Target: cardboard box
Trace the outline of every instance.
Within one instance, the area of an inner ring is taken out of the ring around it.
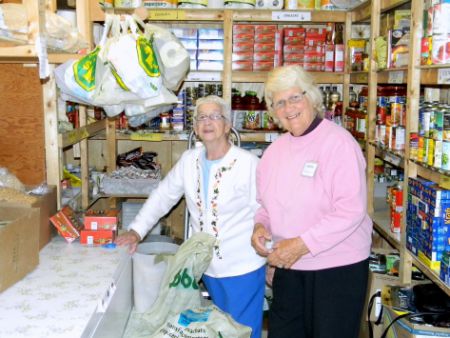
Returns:
[[[63,208],[50,218],[50,220],[55,227],[57,228],[58,232],[66,241],[70,243],[77,239],[80,235],[80,233],[82,226],[79,222],[73,210],[68,206],[64,206]]]
[[[38,225],[39,233],[39,249],[42,249],[51,239],[55,234],[54,228],[51,224],[50,217],[55,214],[57,210],[56,186],[48,186],[49,192],[46,194],[41,196],[39,195],[31,195],[37,199],[37,201],[29,205],[16,202],[1,202],[0,206],[12,207],[27,208],[25,207],[36,209],[38,212],[40,221]]]
[[[38,202],[32,205],[33,208],[37,208],[39,210],[40,218],[39,249],[41,250],[52,238],[56,233],[50,221],[50,217],[55,214],[57,210],[56,186],[49,186],[49,191],[47,194],[37,197],[39,198]]]
[[[80,244],[87,245],[102,245],[114,242],[115,232],[111,230],[81,230],[80,240]]]
[[[114,209],[106,209],[98,210],[90,209],[86,211],[84,218],[84,226],[86,230],[117,230],[119,222],[119,211]]]
[[[39,261],[39,212],[36,208],[32,208],[12,206],[8,207],[5,203],[0,206],[0,220],[5,221],[5,225],[0,225],[0,292],[6,289],[24,277],[38,265]]]

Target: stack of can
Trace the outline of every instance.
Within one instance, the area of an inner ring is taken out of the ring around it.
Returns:
[[[418,133],[411,133],[410,138],[410,158],[434,167],[445,170],[450,170],[450,105],[438,102],[424,102],[420,105],[419,112],[419,129]]]

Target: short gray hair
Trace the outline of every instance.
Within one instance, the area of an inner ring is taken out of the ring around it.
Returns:
[[[231,109],[224,99],[218,96],[214,95],[211,95],[197,99],[193,115],[194,120],[197,116],[199,107],[204,104],[211,103],[217,104],[220,107],[222,115],[223,115],[225,120],[229,123],[231,122]]]
[[[277,123],[278,121],[272,109],[273,97],[273,93],[281,91],[288,90],[294,87],[298,87],[301,91],[306,91],[305,97],[309,100],[317,117],[324,117],[322,94],[311,76],[298,65],[286,66],[278,67],[269,72],[265,85],[265,98],[270,115]]]

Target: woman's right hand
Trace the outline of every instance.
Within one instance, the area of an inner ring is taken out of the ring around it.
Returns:
[[[261,223],[257,223],[254,227],[253,232],[251,239],[251,243],[256,252],[260,255],[264,257],[268,256],[272,251],[272,249],[268,249],[266,246],[266,242],[271,241],[272,237],[270,233]]]
[[[129,253],[132,254],[136,251],[137,246],[141,239],[138,233],[133,230],[131,230],[122,234],[116,238],[115,243],[120,246],[129,245]]]

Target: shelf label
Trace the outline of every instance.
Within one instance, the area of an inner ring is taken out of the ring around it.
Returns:
[[[85,138],[89,137],[89,134],[86,128],[79,128],[81,129],[76,129],[68,133],[67,138],[68,140],[71,144],[76,143]]]
[[[273,11],[272,14],[272,20],[275,21],[311,21],[311,12],[300,12],[280,11]]]
[[[388,83],[393,84],[400,84],[404,83],[404,72],[402,71],[391,71],[393,72],[389,72],[388,81]]]
[[[168,9],[170,10],[152,11],[148,11],[148,18],[151,20],[184,20],[185,18],[185,11],[181,10],[172,10]]]
[[[442,69],[438,69],[438,76],[437,83],[440,84],[450,84],[450,68],[440,68]]]
[[[130,139],[132,140],[139,141],[139,140],[146,141],[156,141],[158,142],[163,140],[163,135],[160,133],[133,133],[130,135]]]
[[[221,81],[221,72],[207,72],[197,71],[193,71],[189,73],[188,74],[186,82],[187,81]]]

